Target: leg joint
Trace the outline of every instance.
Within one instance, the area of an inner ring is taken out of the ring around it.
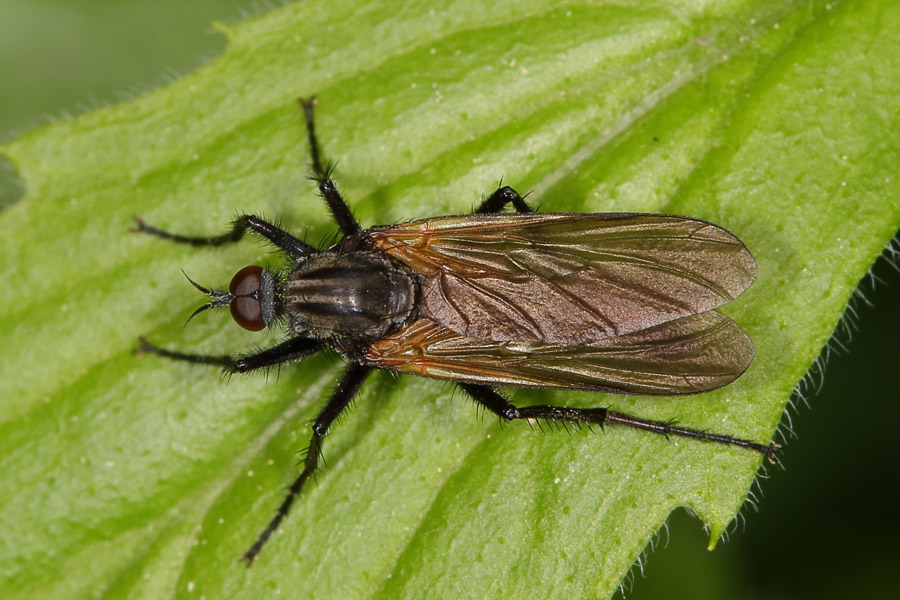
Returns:
[[[521,412],[515,405],[509,404],[501,410],[500,415],[505,421],[510,421],[521,418]]]
[[[326,178],[319,181],[319,189],[323,196],[331,196],[337,194],[337,190],[336,186],[332,180]]]
[[[510,186],[503,186],[497,190],[496,194],[503,199],[505,203],[510,203],[517,199],[521,196]]]

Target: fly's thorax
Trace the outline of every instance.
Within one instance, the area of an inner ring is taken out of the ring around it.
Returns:
[[[411,322],[417,316],[420,293],[418,279],[410,270],[379,251],[364,250],[345,253],[329,252],[313,255],[295,264],[284,282],[282,302],[293,330],[300,335],[331,342],[367,343],[385,337]]]

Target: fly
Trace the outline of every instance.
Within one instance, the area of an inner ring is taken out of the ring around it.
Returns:
[[[136,231],[192,246],[219,246],[239,241],[248,231],[266,238],[289,257],[292,264],[281,273],[253,265],[238,270],[227,291],[213,291],[190,281],[211,300],[193,313],[228,306],[236,323],[252,332],[281,324],[288,332],[286,339],[273,347],[237,357],[189,354],[163,349],[142,338],[139,350],[176,360],[223,366],[228,372],[245,373],[300,360],[329,346],[342,354],[351,364],[316,419],[302,469],[271,521],[241,558],[251,565],[318,466],[324,437],[375,368],[454,381],[466,395],[504,420],[538,419],[582,425],[621,425],[650,432],[745,448],[762,454],[774,464],[779,446],[655,421],[602,408],[580,408],[546,405],[516,407],[497,391],[498,386],[583,390],[624,394],[683,395],[707,392],[731,383],[745,371],[754,357],[754,344],[738,325],[715,310],[740,295],[757,276],[756,261],[738,237],[709,222],[680,216],[649,214],[559,214],[534,212],[512,187],[500,187],[470,215],[437,217],[362,230],[339,193],[319,154],[311,100],[302,100],[310,148],[313,177],[342,234],[342,240],[321,251],[255,215],[242,215],[223,236],[193,237],[162,231],[137,218]],[[516,213],[500,213],[509,204]]]

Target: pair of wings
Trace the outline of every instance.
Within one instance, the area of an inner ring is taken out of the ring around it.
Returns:
[[[754,354],[752,342],[734,322],[713,310],[735,298],[752,283],[758,271],[753,257],[737,237],[709,222],[668,215],[628,214],[562,214],[530,213],[441,217],[367,230],[371,244],[423,275],[421,318],[406,328],[371,345],[366,356],[367,364],[430,377],[486,384],[668,395],[699,393],[720,387],[734,380],[749,366]]]

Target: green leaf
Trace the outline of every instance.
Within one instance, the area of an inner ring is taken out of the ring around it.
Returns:
[[[892,174],[900,154],[899,8],[888,2],[818,3],[799,1],[557,3],[531,2],[434,2],[397,8],[396,3],[302,2],[224,30],[230,41],[224,56],[191,76],[133,102],[35,130],[3,148],[28,183],[27,199],[0,214],[3,286],[0,376],[0,595],[5,598],[135,597],[443,597],[609,597],[674,507],[687,506],[707,524],[714,544],[743,504],[761,458],[742,450],[619,430],[540,433],[519,422],[501,428],[493,417],[482,420],[452,386],[415,378],[371,377],[352,411],[325,441],[326,467],[249,571],[235,561],[274,514],[310,434],[307,424],[340,372],[341,360],[321,355],[274,375],[222,380],[207,369],[132,353],[141,334],[164,346],[202,352],[238,351],[265,342],[208,312],[181,329],[189,312],[203,301],[178,271],[206,285],[224,284],[239,267],[275,257],[251,242],[220,250],[195,250],[128,233],[134,213],[161,227],[192,233],[218,232],[238,211],[275,215],[316,243],[336,230],[307,179],[307,147],[296,97],[318,95],[318,131],[345,195],[364,225],[467,211],[502,178],[549,211],[647,211],[685,214],[714,221],[740,236],[759,260],[760,279],[726,310],[756,341],[757,359],[744,378],[716,393],[670,400],[512,390],[515,402],[599,406],[764,441],[771,438],[791,391],[827,341],[858,281],[900,225],[900,189]]]

